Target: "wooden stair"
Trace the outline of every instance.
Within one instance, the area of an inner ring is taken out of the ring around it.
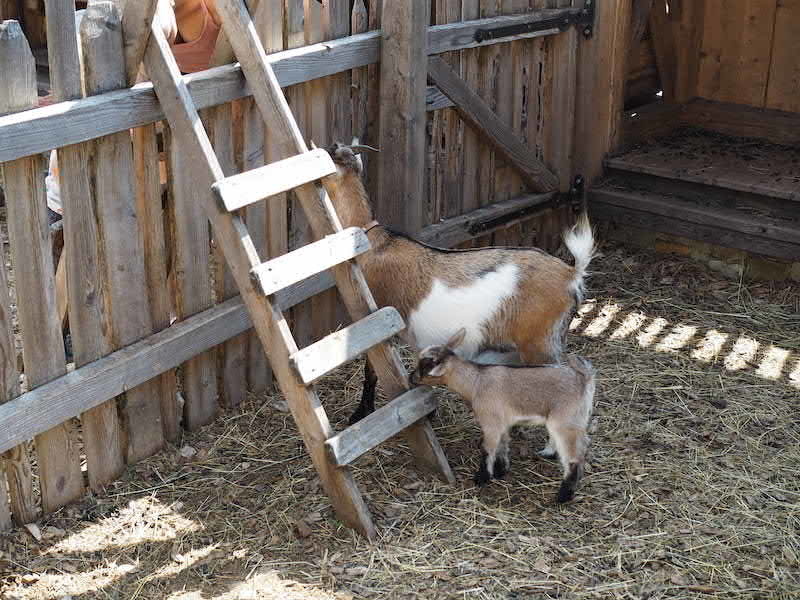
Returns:
[[[208,190],[204,205],[216,240],[230,268],[281,389],[331,502],[342,521],[369,538],[375,537],[375,528],[368,510],[347,465],[369,449],[402,431],[417,462],[449,483],[455,479],[426,416],[436,408],[429,389],[409,389],[407,374],[391,338],[406,326],[396,309],[387,306],[379,310],[355,258],[370,248],[365,232],[358,228],[343,229],[326,190],[324,177],[336,170],[327,153],[307,147],[258,38],[250,16],[242,0],[219,0],[217,4],[226,31],[272,139],[285,157],[282,161],[226,179],[159,25],[154,22],[145,56],[146,67],[181,151],[189,154]],[[394,398],[388,405],[339,434],[334,433],[312,383],[317,379],[365,352],[388,396]],[[354,323],[301,350],[297,346],[279,304],[279,293],[288,287],[329,269]],[[261,260],[237,209],[292,189],[304,211],[318,241],[268,261]]]
[[[589,205],[594,219],[656,231],[790,261],[800,261],[800,151],[758,140],[734,138],[699,129],[649,142],[620,155],[606,158],[606,176],[589,191]]]

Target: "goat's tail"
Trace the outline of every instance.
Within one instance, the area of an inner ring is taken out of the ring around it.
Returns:
[[[582,301],[584,289],[584,280],[586,276],[588,266],[595,254],[596,250],[593,230],[589,221],[588,215],[585,211],[579,216],[575,225],[564,234],[564,241],[566,246],[575,259],[575,276],[572,286],[578,302]]]

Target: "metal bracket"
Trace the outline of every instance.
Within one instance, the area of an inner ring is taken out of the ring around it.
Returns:
[[[593,34],[595,15],[595,0],[584,0],[584,5],[582,9],[567,9],[559,16],[528,23],[479,29],[475,31],[474,37],[475,41],[480,43],[489,40],[548,30],[557,29],[561,32],[565,31],[571,26],[577,26],[588,40]]]

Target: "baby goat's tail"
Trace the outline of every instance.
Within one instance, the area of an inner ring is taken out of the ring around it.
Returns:
[[[593,231],[588,218],[588,214],[584,211],[579,217],[575,225],[564,234],[564,243],[575,259],[575,275],[572,285],[578,304],[583,300],[584,282],[588,266],[595,254],[596,250]]]

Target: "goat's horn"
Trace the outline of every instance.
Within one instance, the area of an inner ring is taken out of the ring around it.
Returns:
[[[310,141],[310,145],[312,149],[317,149],[317,147],[312,138]]]
[[[355,151],[358,150],[368,150],[374,152],[380,152],[380,150],[374,147],[368,145],[360,144],[357,144],[348,146],[351,149]]]

